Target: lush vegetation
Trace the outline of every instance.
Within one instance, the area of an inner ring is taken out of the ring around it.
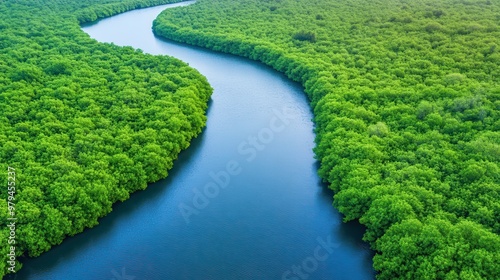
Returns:
[[[304,85],[314,111],[317,137],[315,152],[321,164],[319,173],[335,192],[334,204],[345,216],[345,221],[357,219],[368,228],[364,237],[376,252],[374,266],[380,279],[497,279],[500,271],[500,2],[485,0],[342,0],[200,0],[195,4],[185,8],[164,11],[154,23],[155,34],[183,42],[248,57],[268,64]]]
[[[114,202],[126,200],[132,192],[146,188],[146,184],[165,177],[180,151],[188,147],[191,139],[199,134],[205,124],[205,113],[212,90],[204,77],[184,63],[170,57],[147,55],[138,50],[97,43],[80,29],[79,23],[133,8],[175,1],[88,1],[66,0],[42,1],[14,0],[0,2],[0,171],[0,181],[5,182],[0,189],[0,255],[0,277],[8,272],[7,255],[13,245],[17,255],[37,256],[68,237],[98,224],[98,219],[111,211]],[[15,244],[7,242],[9,236],[7,202],[8,193],[7,182],[8,165],[16,171],[15,202],[16,233]]]

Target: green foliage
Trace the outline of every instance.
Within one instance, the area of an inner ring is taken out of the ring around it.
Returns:
[[[302,41],[316,42],[316,34],[313,32],[301,31],[297,33],[293,36],[294,39]]]
[[[66,236],[74,235],[98,224],[98,219],[111,211],[113,203],[127,199],[132,192],[146,188],[147,184],[166,177],[180,151],[188,147],[191,139],[200,133],[206,122],[205,113],[212,89],[204,77],[185,63],[170,57],[147,55],[131,48],[122,48],[109,44],[97,43],[81,30],[82,14],[92,11],[100,18],[130,9],[174,1],[59,0],[48,1],[0,1],[0,143],[0,181],[7,182],[7,165],[16,168],[16,252],[18,256],[37,256],[63,241]],[[8,272],[6,264],[7,252],[7,185],[0,188],[1,208],[0,236],[2,240],[0,272],[2,276]]]
[[[368,131],[370,135],[375,135],[379,137],[383,137],[388,135],[389,134],[389,130],[386,124],[382,122],[379,122],[375,124],[368,127]]]
[[[365,236],[376,252],[374,263],[379,279],[497,279],[499,274],[500,194],[500,55],[499,1],[459,0],[377,1],[284,0],[278,1],[250,0],[200,0],[193,6],[163,12],[154,22],[154,33],[168,38],[262,61],[303,84],[314,110],[316,129],[316,155],[321,164],[319,173],[335,192],[334,204],[345,216],[345,220],[358,219],[368,227]],[[308,32],[315,35],[313,44],[308,41]]]
[[[108,17],[116,14],[121,13],[135,9],[139,9],[156,5],[183,1],[181,0],[127,0],[123,1],[105,0],[93,0],[94,4],[90,6],[86,5],[80,9],[76,10],[76,16],[80,24],[91,22],[97,20],[101,18]],[[73,3],[66,8],[70,8],[74,9],[79,8],[78,4]]]

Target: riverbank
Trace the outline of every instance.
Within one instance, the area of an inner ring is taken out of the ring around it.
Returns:
[[[392,1],[368,4],[364,1],[352,1],[348,4],[325,1],[283,1],[277,2],[245,1],[245,5],[235,1],[221,0],[201,1],[182,11],[166,11],[154,21],[154,32],[159,36],[264,62],[304,85],[314,111],[317,136],[315,152],[321,163],[319,174],[335,192],[334,204],[345,216],[346,221],[358,219],[368,227],[364,238],[377,253],[373,263],[382,280],[404,277],[467,278],[489,279],[498,274],[500,247],[497,198],[500,159],[495,150],[498,146],[498,127],[499,57],[497,47],[500,38],[496,15],[500,10],[500,6],[488,2],[454,3],[447,1],[423,1],[403,4]],[[431,250],[422,244],[428,231],[439,231],[432,242],[437,245]],[[470,232],[493,241],[494,247],[480,242],[464,232]],[[465,257],[480,251],[481,266]],[[392,246],[404,241],[412,250]],[[436,257],[452,262],[436,264]],[[450,247],[458,253],[449,255]]]
[[[302,88],[271,68],[249,60],[155,38],[151,31],[151,22],[166,7],[157,7],[124,13],[83,28],[93,39],[121,46],[132,46],[150,54],[167,54],[186,62],[205,76],[214,89],[207,115],[207,125],[202,134],[191,143],[190,148],[181,154],[166,179],[149,186],[146,190],[134,193],[131,199],[115,205],[112,212],[100,220],[100,226],[68,239],[62,244],[38,258],[27,260],[19,275],[24,279],[63,279],[76,275],[81,279],[113,278],[115,274],[155,280],[169,278],[206,279],[278,279],[294,275],[293,267],[305,265],[309,278],[366,279],[374,279],[370,251],[361,240],[364,229],[357,223],[343,224],[341,215],[331,206],[331,193],[319,180],[313,152],[314,142],[312,115]],[[186,222],[182,210],[191,207],[195,210]]]
[[[110,213],[116,202],[127,200],[132,192],[146,188],[147,184],[166,177],[181,150],[185,150],[205,126],[207,105],[212,89],[204,77],[184,63],[173,58],[147,55],[133,49],[97,43],[81,31],[74,13],[83,9],[92,9],[99,1],[59,1],[0,1],[0,93],[0,111],[1,127],[0,168],[5,171],[0,176],[3,181],[11,180],[11,169],[16,171],[15,193],[11,185],[0,190],[4,202],[1,207],[12,215],[0,221],[1,252],[0,275],[19,270],[22,265],[18,260],[27,256],[36,257],[62,242],[67,238],[97,225],[100,218]],[[105,7],[114,8],[101,15],[113,14],[138,5],[159,4],[161,1],[128,1]]]

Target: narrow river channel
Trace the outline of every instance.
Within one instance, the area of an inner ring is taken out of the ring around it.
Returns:
[[[100,225],[68,239],[36,259],[23,259],[24,267],[13,279],[107,279],[159,279],[365,279],[374,279],[375,273],[372,268],[372,253],[361,239],[364,229],[357,223],[342,224],[342,217],[332,205],[332,194],[317,176],[317,163],[313,155],[314,139],[312,114],[302,87],[262,64],[245,59],[155,38],[151,30],[152,22],[163,9],[191,4],[187,2],[127,12],[86,26],[82,29],[98,41],[139,48],[148,53],[170,55],[186,62],[207,77],[214,90],[209,106],[207,127],[186,152],[182,152],[168,178],[150,185],[146,190],[133,194],[128,201],[116,204],[112,213],[100,220]]]

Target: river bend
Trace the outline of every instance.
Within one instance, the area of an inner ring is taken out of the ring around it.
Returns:
[[[83,30],[98,41],[139,48],[148,53],[171,55],[186,62],[207,77],[214,90],[209,106],[207,127],[186,151],[182,152],[168,178],[150,185],[146,190],[134,193],[128,201],[114,205],[114,211],[100,220],[100,225],[66,240],[38,258],[23,260],[24,266],[13,279],[149,279],[314,279],[373,279],[375,274],[372,268],[372,253],[361,239],[364,229],[357,223],[343,224],[341,215],[331,206],[332,194],[317,176],[317,164],[312,151],[314,146],[313,117],[302,87],[268,67],[249,60],[155,38],[151,30],[152,22],[164,8],[183,6],[192,2],[186,2],[132,11],[112,17],[84,27]]]

